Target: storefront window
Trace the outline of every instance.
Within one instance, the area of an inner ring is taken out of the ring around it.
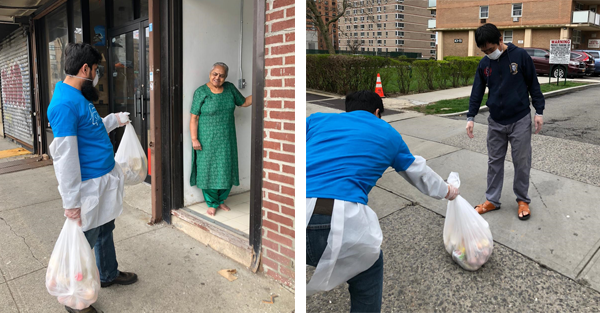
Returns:
[[[64,80],[65,76],[64,69],[64,50],[68,42],[68,32],[67,11],[66,4],[64,4],[51,13],[46,16],[44,23],[45,36],[48,49],[47,52],[47,59],[48,81],[47,80],[49,96],[51,100],[57,82]]]
[[[73,12],[74,26],[73,24],[74,30],[73,30],[75,37],[75,42],[83,42],[83,36],[82,17],[81,4],[81,0],[74,0],[73,3]]]
[[[111,113],[109,107],[109,86],[107,69],[108,71],[107,59],[108,55],[107,51],[106,24],[106,9],[105,11],[106,0],[101,0],[99,1],[90,1],[89,4],[90,15],[89,13],[90,23],[89,27],[90,31],[91,44],[103,55],[103,59],[100,64],[100,68],[104,73],[98,83],[97,88],[99,95],[99,100],[94,103],[99,115],[103,117]]]
[[[148,18],[148,0],[122,0],[118,1],[113,1],[113,27],[117,27],[121,26],[126,25],[134,20],[142,18]]]

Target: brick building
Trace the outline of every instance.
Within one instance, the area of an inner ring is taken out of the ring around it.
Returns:
[[[324,23],[326,23],[336,16],[337,11],[336,4],[336,0],[313,0],[315,3]],[[309,39],[308,33],[316,34],[318,42],[318,50],[327,50],[326,44],[323,37],[319,32],[316,23],[308,16],[312,16],[312,12],[307,8],[307,25],[306,29],[307,33],[307,42]],[[329,25],[329,35],[332,42],[335,50],[339,49],[337,34],[337,27],[339,20]]]
[[[262,241],[262,265],[266,274],[289,286],[294,288],[295,266],[295,208],[295,108],[295,5],[293,0],[267,0],[267,18],[265,38],[265,78],[263,178]]]
[[[428,22],[436,12],[429,10],[427,0],[358,0],[351,1],[345,15],[340,19],[339,40],[341,50],[352,51],[404,52],[421,53],[423,58],[429,58],[436,55],[436,36],[428,31]]]
[[[505,42],[510,42],[521,47],[533,47],[549,49],[551,39],[572,39],[572,49],[600,49],[597,39],[600,39],[600,15],[596,14],[600,0],[584,0],[580,1],[566,0],[523,0],[518,2],[514,1],[479,1],[429,0],[429,8],[437,13],[436,19],[429,22],[429,30],[437,32],[438,36],[438,59],[448,56],[483,56],[474,42],[474,30],[485,23],[495,24],[501,31]]]

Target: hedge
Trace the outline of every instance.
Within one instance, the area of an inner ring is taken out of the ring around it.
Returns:
[[[307,55],[307,88],[342,94],[360,90],[374,90],[377,74],[381,75],[384,90],[387,89],[386,93],[394,93],[407,94],[411,92],[422,92],[468,85],[473,78],[481,57],[447,57],[442,61],[409,59],[405,57],[393,58],[370,56],[324,55]]]

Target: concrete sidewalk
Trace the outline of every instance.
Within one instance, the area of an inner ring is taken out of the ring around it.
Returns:
[[[101,290],[96,307],[107,313],[138,312],[290,312],[294,310],[294,294],[263,274],[255,274],[228,258],[205,246],[178,230],[164,223],[152,226],[147,224],[150,219],[150,188],[147,184],[126,187],[123,213],[117,220],[114,234],[120,270],[137,272],[140,281],[130,286],[113,286]],[[45,275],[47,263],[64,221],[62,206],[52,165],[37,169],[2,175],[0,181],[0,274],[0,313],[21,312],[65,312],[64,308],[47,291],[45,285]],[[230,282],[216,272],[223,269],[237,269],[237,280]],[[278,295],[274,304],[265,304],[261,300],[270,300],[271,293]]]
[[[526,222],[518,220],[516,203],[512,188],[513,167],[511,162],[506,161],[504,186],[501,200],[503,209],[482,215],[490,224],[494,240],[568,277],[588,283],[600,292],[600,264],[597,253],[600,249],[600,234],[597,230],[600,222],[597,205],[600,201],[600,169],[595,159],[599,159],[600,147],[593,145],[545,136],[533,135],[533,156],[530,191],[532,217]],[[459,173],[461,180],[461,195],[474,205],[485,201],[487,166],[487,156],[484,149],[487,128],[480,124],[476,125],[478,141],[470,141],[464,132],[465,122],[430,116],[423,116],[391,124],[402,134],[418,138],[423,143],[415,145],[407,144],[414,154],[419,154],[419,150],[452,151],[429,159],[427,164],[445,179],[451,171]],[[445,215],[445,204],[421,194],[395,173],[387,173],[378,181],[378,186],[417,202],[437,213]],[[581,152],[588,150],[593,159],[581,158]],[[589,173],[585,176],[573,174],[581,172]],[[560,149],[568,144],[572,149]],[[572,162],[577,157],[580,162]]]

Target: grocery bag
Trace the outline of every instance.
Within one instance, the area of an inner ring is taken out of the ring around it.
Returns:
[[[492,253],[493,247],[493,238],[487,222],[474,208],[469,202],[459,195],[453,200],[448,202],[443,235],[444,244],[447,252],[451,254],[453,260],[466,270],[473,271],[478,269],[487,262]],[[460,186],[460,182],[458,173],[452,172],[448,179],[448,183],[458,188]]]
[[[135,132],[135,128],[129,122],[125,128],[124,134],[122,138],[115,156],[115,161],[121,168],[124,175],[125,185],[134,185],[143,182],[146,178],[148,170],[148,163],[147,158]]]
[[[79,310],[87,308],[97,300],[99,290],[101,289],[99,274],[94,254],[77,220],[67,218],[53,250],[49,262],[46,275],[46,287],[50,295],[57,297],[59,303],[74,309]]]

